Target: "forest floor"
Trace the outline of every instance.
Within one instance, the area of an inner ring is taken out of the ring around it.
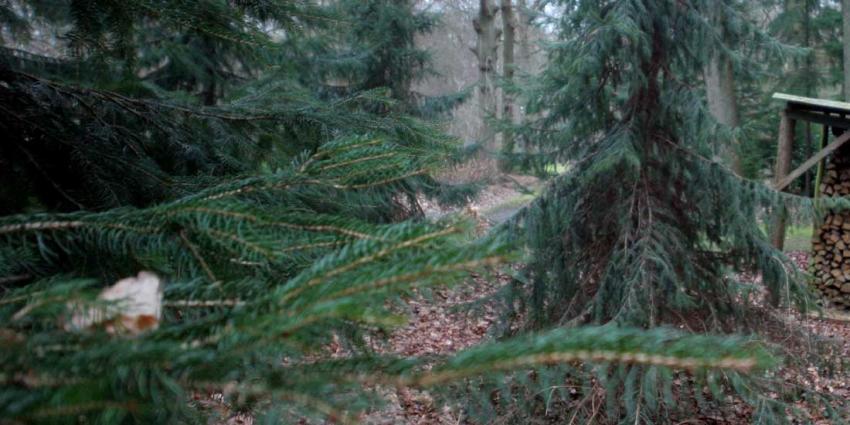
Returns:
[[[486,338],[499,317],[495,307],[485,301],[510,281],[507,276],[497,276],[489,279],[474,275],[469,284],[435,291],[430,297],[418,296],[407,301],[411,317],[407,325],[396,330],[390,337],[385,351],[405,356],[444,355],[481,343]],[[447,408],[439,409],[426,392],[398,391],[387,395],[388,405],[364,418],[368,424],[385,425],[393,424],[442,425],[465,423],[455,413]],[[474,212],[485,225],[496,225],[507,219],[534,197],[521,187],[538,192],[541,185],[534,179],[519,175],[487,187],[465,210]],[[850,400],[850,371],[845,370],[841,373],[830,373],[818,365],[809,364],[801,368],[785,368],[779,374],[789,385],[820,391]],[[789,316],[788,320],[794,320],[820,338],[837,342],[831,355],[841,359],[850,359],[850,321],[842,317],[834,318],[794,317]],[[685,422],[691,424],[750,424],[750,410],[745,404],[733,405],[721,415],[694,418]],[[808,261],[808,254],[801,250],[787,253],[801,267],[805,268]],[[426,202],[426,214],[438,216],[449,212]],[[816,412],[811,414],[809,423],[828,424],[832,422],[818,418],[820,414]],[[801,400],[793,403],[802,410],[812,412],[811,408]],[[484,305],[473,309],[463,307],[483,301]]]
[[[376,341],[377,348],[384,353],[405,356],[447,355],[480,343],[488,339],[499,318],[498,309],[491,297],[511,281],[509,277],[497,274],[485,276],[473,275],[467,284],[434,290],[429,294],[418,294],[405,301],[410,319],[406,325],[395,330],[383,341]],[[465,207],[444,209],[433,203],[423,202],[426,214],[432,218],[452,213],[468,214],[479,220],[482,231],[491,226],[502,223],[527,204],[540,189],[540,182],[532,177],[512,176],[488,187]],[[365,423],[375,425],[457,425],[467,422],[449,407],[441,407],[425,392],[413,390],[384,390],[386,405],[362,418]],[[803,363],[802,367],[785,367],[777,374],[791,387],[806,388],[850,400],[850,367],[834,374],[815,361],[808,362],[791,352],[787,357]],[[804,317],[789,314],[782,320],[808,329],[815,338],[834,341],[832,351],[820,355],[845,360],[850,359],[850,313],[829,318]],[[686,419],[682,424],[722,424],[735,425],[751,423],[751,408],[740,402],[731,404],[721,412],[706,412],[703,416]],[[800,410],[811,413],[806,423],[824,425],[834,423],[821,418],[821,414],[801,398],[791,403]],[[790,244],[794,250],[786,253],[804,270],[809,260],[803,242]],[[255,423],[250,415],[235,415],[226,422],[227,425],[249,425]],[[757,283],[759,276],[741,276]]]
[[[468,284],[435,290],[430,296],[417,296],[407,301],[410,318],[407,325],[394,331],[384,349],[388,353],[406,356],[446,355],[478,344],[485,340],[499,316],[495,305],[487,300],[511,280],[505,275],[476,276],[470,278]],[[428,217],[435,218],[448,214],[456,213],[470,215],[479,222],[479,227],[483,230],[507,220],[534,198],[533,193],[539,191],[541,184],[536,178],[525,176],[510,176],[486,187],[465,207],[444,208],[427,200],[420,201]],[[398,391],[385,394],[388,403],[384,408],[367,416],[363,422],[375,425],[407,424],[412,425],[456,425],[464,422],[454,412],[447,408],[440,409],[426,392],[414,391]],[[466,308],[483,302],[475,308]]]

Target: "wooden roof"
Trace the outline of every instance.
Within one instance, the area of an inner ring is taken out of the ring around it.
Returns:
[[[801,109],[805,109],[818,110],[846,114],[850,114],[850,103],[823,99],[805,97],[781,93],[775,93],[772,98],[776,100],[786,101],[790,106],[797,107]]]
[[[811,98],[781,93],[775,93],[772,99],[783,101],[787,104],[786,112],[792,119],[822,124],[832,127],[843,129],[850,129],[850,103],[823,99]]]

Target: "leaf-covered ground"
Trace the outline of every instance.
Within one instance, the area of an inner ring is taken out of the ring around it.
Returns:
[[[410,318],[406,325],[395,330],[389,335],[376,337],[375,345],[378,350],[403,356],[446,355],[477,344],[488,338],[500,319],[497,307],[491,301],[492,295],[509,282],[508,276],[497,275],[471,276],[467,283],[453,288],[438,289],[427,294],[419,294],[405,301],[405,307]],[[788,314],[786,319],[811,331],[816,338],[834,341],[832,348],[801,367],[786,367],[779,371],[779,376],[791,387],[811,389],[833,395],[841,399],[850,400],[850,370],[831,370],[815,363],[827,364],[829,359],[850,360],[850,314],[828,318],[794,315]],[[377,425],[405,424],[412,425],[454,425],[468,422],[449,407],[439,406],[426,391],[386,389],[381,392],[387,401],[383,407],[361,418],[365,423]],[[505,180],[486,189],[466,207],[445,210],[434,204],[424,202],[427,214],[433,217],[453,212],[471,215],[481,223],[482,231],[489,225],[503,221],[530,199],[521,187],[536,188],[538,182],[529,178],[519,178],[521,186],[516,185],[517,179]],[[700,416],[685,419],[687,424],[747,424],[751,422],[751,410],[746,404],[734,402],[721,411],[702,412]],[[822,414],[800,397],[795,406],[809,415],[808,423],[823,425],[834,423],[822,418]],[[252,425],[254,419],[249,415],[222,412],[224,417],[230,416],[227,425]],[[803,269],[809,260],[806,252],[796,251],[788,254]],[[758,282],[759,276],[742,276],[743,279]],[[333,347],[328,347],[333,355],[346,355]],[[224,409],[224,405],[216,404],[214,395],[210,403]]]
[[[397,330],[390,336],[388,350],[403,355],[447,354],[479,343],[488,336],[488,331],[496,322],[498,315],[493,306],[484,305],[479,308],[465,309],[464,305],[473,305],[481,299],[486,299],[508,281],[505,277],[485,279],[481,276],[472,278],[469,285],[452,289],[440,290],[430,297],[419,297],[407,301],[412,317],[408,325]],[[367,417],[367,422],[374,424],[453,424],[464,423],[455,413],[445,408],[438,408],[428,394],[415,391],[398,391],[388,395],[388,405],[379,412],[374,412]],[[780,376],[791,387],[805,388],[823,392],[850,401],[850,370],[835,371],[813,363],[801,368],[786,367],[780,371]],[[833,351],[821,354],[832,356],[836,359],[850,359],[850,321],[826,318],[800,317],[788,318],[813,332],[816,337],[833,340],[835,344]],[[750,408],[742,403],[733,403],[730,408],[720,412],[706,412],[701,416],[689,419],[688,424],[750,424]],[[794,405],[809,415],[810,423],[825,425],[835,423],[825,419],[801,397]],[[806,253],[797,252],[790,255],[803,266],[808,259]]]
[[[417,297],[407,301],[412,320],[406,326],[398,329],[389,337],[388,351],[407,356],[450,353],[479,343],[489,335],[489,331],[499,317],[493,306],[485,304],[476,308],[463,308],[487,299],[509,280],[504,276],[488,277],[474,276],[468,285],[437,291],[430,297]],[[822,366],[832,360],[850,360],[850,315],[827,317],[804,317],[789,314],[787,319],[811,331],[814,338],[832,341],[831,349],[802,367],[785,367],[778,374],[789,386],[819,391],[850,401],[850,368],[835,370]],[[438,408],[427,393],[413,391],[399,391],[387,395],[389,402],[385,408],[364,418],[371,424],[456,424],[465,422],[448,408]],[[490,224],[500,222],[523,205],[526,195],[511,185],[504,183],[488,187],[465,211]],[[687,424],[747,424],[751,422],[751,409],[743,403],[734,403],[722,412],[704,412],[702,416],[689,418]],[[808,423],[825,424],[834,423],[822,417],[822,412],[812,407],[801,397],[794,405],[809,416]],[[808,253],[801,251],[787,253],[803,270],[807,267]],[[445,212],[430,204],[429,212],[434,216]],[[523,184],[534,188],[536,182],[524,179]],[[757,283],[759,276],[744,276]]]

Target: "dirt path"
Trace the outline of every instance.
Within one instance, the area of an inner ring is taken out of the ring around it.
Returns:
[[[477,303],[490,297],[509,281],[506,276],[479,276],[475,275],[465,283],[449,289],[435,290],[431,298],[416,296],[406,302],[410,319],[407,325],[394,331],[390,336],[384,352],[405,356],[447,355],[478,344],[488,337],[488,332],[499,316],[495,306],[486,303],[475,308],[468,308],[473,303]],[[434,218],[453,213],[467,214],[471,212],[481,221],[484,228],[504,222],[534,197],[520,189],[524,187],[534,191],[539,185],[539,180],[530,177],[512,176],[486,188],[465,208],[445,209],[426,200],[421,201],[428,217]],[[383,409],[370,414],[363,420],[367,423],[377,425],[403,424],[430,425],[455,425],[460,423],[456,413],[447,408],[438,408],[427,392],[404,390],[385,393],[387,404]]]
[[[530,176],[511,175],[499,179],[498,183],[486,187],[465,207],[444,208],[428,199],[420,199],[427,218],[436,218],[453,213],[460,213],[466,210],[474,211],[491,225],[497,225],[507,220],[534,198],[536,193],[540,190],[541,184],[540,180]]]

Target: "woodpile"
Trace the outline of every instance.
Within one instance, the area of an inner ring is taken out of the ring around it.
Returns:
[[[827,303],[834,307],[850,309],[850,211],[836,211],[830,210],[824,219],[818,231],[814,236],[812,247],[812,264],[816,287],[821,293]],[[821,196],[850,196],[850,154],[845,149],[841,149],[831,157],[826,167],[820,188]]]

